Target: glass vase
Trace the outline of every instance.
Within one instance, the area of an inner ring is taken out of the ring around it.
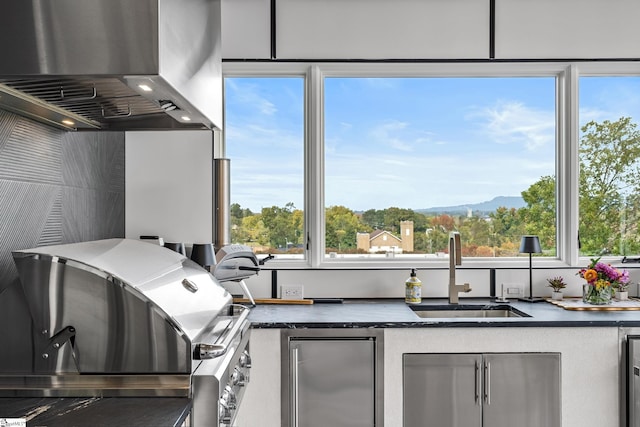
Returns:
[[[610,304],[612,300],[612,290],[611,286],[606,286],[599,289],[595,286],[584,284],[583,287],[583,302],[594,305],[603,305]]]

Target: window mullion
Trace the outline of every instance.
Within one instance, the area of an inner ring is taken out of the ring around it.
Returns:
[[[578,83],[579,75],[577,65],[573,64],[566,69],[564,80],[565,81],[563,98],[562,113],[565,117],[562,130],[565,139],[561,143],[563,167],[561,186],[564,193],[562,197],[562,210],[559,211],[561,216],[557,219],[562,222],[560,241],[562,252],[561,259],[570,265],[578,265],[579,253],[578,243],[579,193],[579,144]]]
[[[312,267],[318,267],[322,262],[324,254],[325,239],[324,232],[324,157],[323,94],[324,89],[322,72],[317,65],[312,65],[308,71],[306,79],[306,109],[305,116],[306,120],[305,155],[305,180],[306,196],[305,219],[307,240],[306,249],[307,258]]]

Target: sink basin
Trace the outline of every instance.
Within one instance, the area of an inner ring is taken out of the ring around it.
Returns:
[[[422,305],[410,306],[417,316],[424,318],[498,318],[521,317],[530,317],[529,315],[506,304],[500,305]]]

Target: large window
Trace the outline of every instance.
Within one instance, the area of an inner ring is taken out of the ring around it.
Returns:
[[[640,77],[591,76],[580,78],[580,140],[579,215],[580,251],[583,256],[632,255],[640,254],[640,237],[637,232],[640,219],[640,130],[638,126],[640,119]]]
[[[304,197],[304,78],[298,77],[247,78],[225,78],[225,130],[226,154],[231,160],[231,238],[233,243],[240,243],[251,246],[256,253],[269,253],[281,257],[300,257],[304,252],[304,221],[303,217]]]
[[[460,231],[464,257],[517,257],[522,234],[539,234],[545,255],[556,256],[555,184],[556,156],[556,78],[550,77],[475,78],[455,77],[358,78],[329,77],[324,80],[325,158],[325,236],[327,257],[390,258],[438,258],[448,252],[448,236],[451,231]]]
[[[232,159],[233,242],[249,244],[258,252],[317,266],[355,263],[406,263],[446,261],[449,231],[461,232],[464,256],[481,266],[483,262],[505,262],[519,255],[519,238],[525,234],[539,235],[546,263],[584,265],[580,257],[634,255],[640,253],[638,226],[640,218],[640,80],[637,64],[599,63],[437,64],[225,64],[225,141],[227,156]]]

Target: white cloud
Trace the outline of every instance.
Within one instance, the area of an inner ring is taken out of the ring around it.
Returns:
[[[553,111],[536,110],[518,102],[509,102],[501,101],[494,106],[475,111],[469,116],[473,118],[477,117],[484,120],[483,126],[488,135],[496,142],[502,144],[509,144],[518,143],[523,145],[530,151],[534,151],[548,144],[553,144],[555,140],[555,120]]]
[[[259,95],[258,88],[256,85],[252,85],[246,84],[238,85],[231,79],[227,79],[225,82],[226,92],[233,92],[226,95],[233,99],[235,103],[239,104],[252,110],[256,110],[260,114],[268,116],[272,116],[278,111],[275,105],[267,99]]]
[[[409,129],[409,123],[393,119],[390,119],[375,127],[370,133],[372,140],[377,141],[381,144],[392,148],[396,150],[407,152],[413,151],[413,146],[408,137],[403,137],[403,133]]]

